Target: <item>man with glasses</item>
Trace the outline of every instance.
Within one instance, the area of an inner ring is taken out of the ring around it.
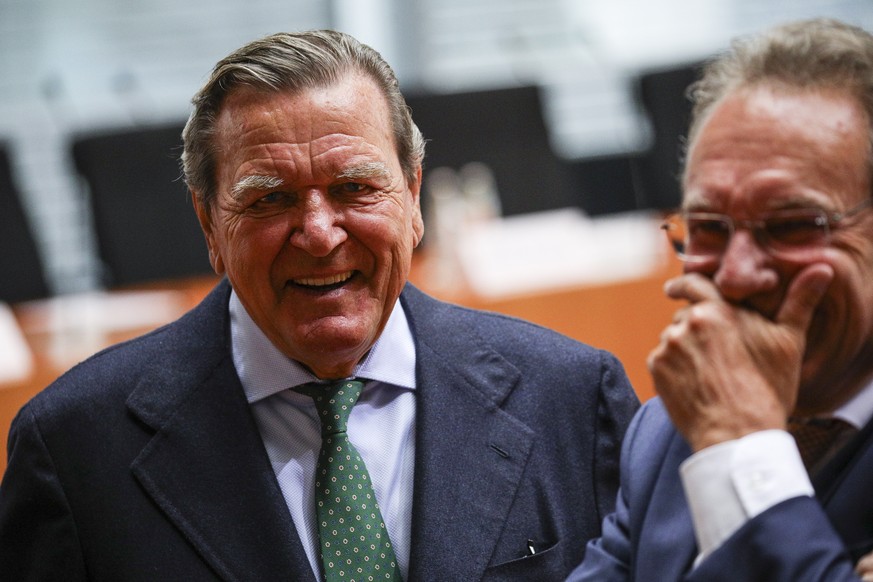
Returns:
[[[857,580],[856,563],[873,546],[873,213],[870,209],[873,123],[873,37],[860,29],[825,19],[789,24],[735,43],[733,50],[710,63],[690,93],[695,102],[683,179],[684,198],[681,212],[662,226],[684,265],[684,274],[665,285],[667,295],[683,302],[648,361],[659,396],[640,409],[627,434],[621,460],[621,483],[616,512],[605,520],[603,537],[588,544],[585,559],[570,580],[744,581]]]

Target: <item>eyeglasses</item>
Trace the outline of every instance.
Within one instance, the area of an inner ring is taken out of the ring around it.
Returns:
[[[743,227],[750,229],[756,241],[774,257],[790,260],[801,260],[809,255],[810,251],[815,251],[827,246],[830,242],[832,231],[837,228],[840,222],[871,206],[872,198],[844,212],[829,213],[821,209],[795,209],[778,211],[763,216],[756,220],[736,220],[723,214],[700,212],[685,212],[669,216],[661,226],[678,257],[684,262],[699,263],[721,259],[736,228]]]

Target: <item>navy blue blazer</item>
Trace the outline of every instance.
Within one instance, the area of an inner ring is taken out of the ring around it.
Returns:
[[[634,418],[623,446],[621,465],[621,484],[616,511],[605,520],[602,537],[589,543],[584,561],[567,580],[575,582],[659,581],[729,582],[740,581],[785,582],[858,580],[853,571],[853,565],[859,557],[873,548],[873,422],[864,428],[813,481],[816,497],[795,498],[778,504],[747,522],[720,547],[692,570],[692,566],[698,552],[691,519],[678,472],[679,466],[691,453],[690,448],[674,428],[660,399],[655,398],[646,403]]]
[[[17,416],[10,431],[8,467],[0,488],[0,580],[227,581],[314,580],[232,363],[227,303],[231,287],[223,281],[201,304],[178,321],[132,341],[109,348],[74,368],[27,404]],[[581,559],[586,541],[599,534],[602,518],[612,509],[617,489],[619,444],[638,404],[620,363],[613,357],[533,324],[438,302],[408,285],[400,297],[415,338],[417,353],[417,420],[410,581],[561,580]]]

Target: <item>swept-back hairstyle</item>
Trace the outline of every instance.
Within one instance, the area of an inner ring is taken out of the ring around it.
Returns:
[[[862,29],[833,19],[820,18],[789,23],[759,34],[741,38],[732,43],[730,50],[708,63],[700,79],[689,88],[689,95],[694,105],[687,143],[692,145],[709,114],[726,95],[741,87],[765,85],[790,89],[837,89],[855,97],[866,111],[871,148],[868,157],[873,170],[873,58],[873,36]]]
[[[414,181],[424,155],[424,139],[413,121],[393,70],[375,50],[346,34],[329,29],[296,33],[278,33],[252,42],[235,51],[217,63],[205,84],[192,99],[193,109],[183,131],[182,169],[187,186],[199,196],[204,207],[209,208],[216,195],[216,160],[222,144],[216,142],[216,122],[224,102],[229,94],[242,86],[266,92],[296,92],[332,84],[350,74],[364,74],[373,79],[386,99],[393,127],[393,134],[400,164],[407,181]]]

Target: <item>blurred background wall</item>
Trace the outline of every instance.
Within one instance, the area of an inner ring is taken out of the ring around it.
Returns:
[[[154,0],[0,0],[0,142],[5,142],[27,220],[33,227],[52,293],[65,293],[92,289],[102,284],[87,190],[73,172],[70,143],[73,136],[94,131],[175,123],[187,117],[190,99],[217,60],[250,39],[278,31],[328,27],[348,31],[380,51],[394,67],[409,94],[445,94],[533,85],[540,88],[549,142],[557,157],[568,161],[604,158],[647,150],[652,140],[651,122],[641,111],[631,82],[643,72],[699,60],[726,46],[729,38],[791,19],[820,15],[835,16],[873,30],[873,3],[865,0]]]

